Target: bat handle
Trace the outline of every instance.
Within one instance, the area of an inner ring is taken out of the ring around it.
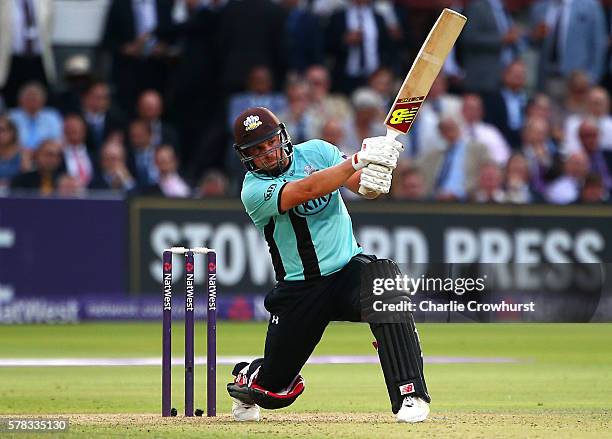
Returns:
[[[398,132],[389,128],[387,128],[386,137],[395,140],[399,134]],[[372,194],[374,191],[369,190],[366,188],[360,185],[359,192],[361,195],[366,196]]]
[[[397,131],[390,128],[387,128],[386,135],[386,137],[391,138],[389,139],[395,140],[400,133]]]

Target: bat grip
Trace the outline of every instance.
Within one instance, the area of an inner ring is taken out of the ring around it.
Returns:
[[[387,137],[393,140],[396,140],[397,137],[400,133],[397,131],[387,127],[386,136]]]
[[[386,136],[390,139],[395,140],[399,134],[398,132],[389,128],[387,128]],[[360,186],[359,191],[360,194],[364,196],[370,195],[371,194],[376,192],[372,191],[362,186]]]

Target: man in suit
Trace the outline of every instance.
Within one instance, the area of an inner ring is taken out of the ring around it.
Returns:
[[[464,14],[469,17],[460,39],[460,44],[462,51],[462,60],[465,73],[464,87],[467,92],[486,93],[492,92],[500,85],[502,69],[514,60],[522,49],[521,42],[521,36],[518,29],[514,24],[504,4],[504,0],[474,0],[467,5]]]
[[[55,81],[55,69],[53,53],[51,47],[51,39],[53,20],[53,0],[1,0],[0,5],[0,90],[5,99],[7,108],[16,106],[17,92],[26,82],[35,81],[47,85]]]
[[[57,187],[57,179],[65,169],[62,157],[61,145],[53,140],[45,140],[34,153],[36,167],[35,171],[20,174],[11,180],[11,189],[19,189],[36,190],[41,195],[51,195]]]
[[[64,136],[62,147],[63,157],[67,173],[69,176],[76,178],[79,184],[84,187],[88,185],[94,174],[94,163],[86,147],[85,141],[86,135],[86,128],[84,120],[78,114],[69,114],[65,117],[63,126]]]
[[[449,201],[464,200],[474,186],[480,165],[488,160],[488,152],[485,146],[470,142],[462,136],[459,119],[453,115],[446,115],[440,120],[439,127],[441,136],[445,139],[444,149],[435,149],[427,151],[419,161],[418,166],[424,177],[424,184],[428,195],[440,201]]]
[[[528,100],[526,91],[527,69],[525,63],[520,60],[516,60],[504,69],[502,81],[502,88],[492,93],[485,95],[483,100],[485,107],[485,121],[497,127],[501,132],[506,140],[512,148],[516,149],[520,146],[521,140],[521,131],[524,125],[525,114]]]
[[[102,48],[108,50],[112,56],[112,73],[113,81],[117,87],[117,94],[120,105],[124,111],[131,112],[137,96],[145,89],[151,88],[164,92],[168,73],[166,64],[155,50],[156,40],[152,35],[156,28],[163,28],[172,25],[172,16],[173,0],[113,0],[106,19],[105,28],[101,44]]]
[[[137,104],[137,118],[146,122],[149,126],[152,134],[151,143],[154,147],[164,144],[170,144],[176,147],[178,144],[178,136],[174,127],[169,123],[161,118],[164,111],[163,99],[160,94],[154,90],[146,90],[139,96]]]
[[[102,146],[100,154],[100,168],[92,180],[89,185],[89,189],[106,190],[114,190],[124,192],[128,192],[134,189],[136,185],[136,181],[129,171],[127,166],[125,149],[122,144],[114,141],[109,141]]]
[[[589,171],[601,176],[605,188],[609,190],[612,189],[612,171],[609,167],[609,155],[602,151],[600,139],[600,131],[596,121],[592,119],[586,119],[580,123],[578,130],[578,135],[581,146],[581,150],[588,155],[590,166]]]
[[[178,160],[174,148],[170,145],[161,145],[154,150],[154,162],[159,174],[157,182],[141,189],[139,193],[143,195],[183,198],[190,196],[192,191],[183,178],[179,175],[178,168]]]
[[[316,131],[321,131],[326,123],[331,119],[338,120],[341,125],[349,123],[353,116],[353,111],[349,101],[346,96],[342,94],[330,94],[331,84],[331,80],[329,72],[325,66],[319,65],[309,67],[306,71],[304,76],[309,88],[309,93],[310,105],[316,125]]]
[[[387,63],[389,58],[389,46],[390,42],[386,25],[382,16],[375,11],[371,0],[351,0],[345,8],[334,13],[329,20],[326,33],[327,50],[334,58],[334,69],[332,77],[336,79],[335,89],[349,94],[357,88],[366,84],[368,78],[378,67]]]
[[[470,142],[482,144],[487,148],[490,159],[501,167],[505,166],[507,161],[510,156],[510,148],[502,134],[496,126],[483,121],[484,113],[482,99],[478,94],[467,94],[463,95],[462,112],[464,124],[462,128],[464,137]]]
[[[127,162],[130,173],[135,177],[137,184],[140,188],[149,186],[154,184],[158,181],[159,175],[159,171],[156,166],[154,157],[156,147],[151,143],[152,135],[150,125],[145,121],[137,119],[130,123],[128,131],[129,148]]]
[[[604,66],[607,44],[607,35],[603,10],[599,0],[543,0],[533,5],[531,12],[532,32],[532,40],[539,50],[538,88],[545,91],[555,99],[561,99],[565,86],[565,82],[571,73],[579,70],[587,73],[592,84],[599,83],[604,73]]]
[[[82,97],[81,102],[81,114],[86,123],[87,129],[86,143],[89,151],[92,157],[97,157],[103,143],[112,135],[118,135],[122,132],[125,122],[123,115],[112,106],[109,85],[103,81],[95,81],[88,86]]]

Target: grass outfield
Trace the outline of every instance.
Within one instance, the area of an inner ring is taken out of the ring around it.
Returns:
[[[161,375],[159,367],[0,367],[0,415],[65,415],[71,418],[70,432],[60,436],[107,437],[252,437],[404,437],[410,434],[429,437],[612,437],[612,324],[423,324],[418,327],[426,356],[501,357],[516,359],[515,363],[426,364],[425,370],[433,400],[430,420],[420,425],[397,425],[389,411],[389,403],[379,366],[371,364],[339,365],[307,365],[302,371],[307,383],[306,391],[291,407],[278,411],[264,411],[264,422],[249,425],[233,423],[229,418],[230,402],[224,390],[230,371],[230,366],[218,366],[218,419],[161,419],[160,412]],[[161,325],[148,323],[109,323],[53,326],[0,326],[0,358],[127,357],[151,357],[161,355]],[[356,324],[332,324],[314,355],[374,355],[367,326]],[[257,323],[220,323],[218,330],[218,355],[260,355],[263,345],[265,325]],[[173,401],[181,414],[183,395],[183,367],[173,367]],[[204,367],[196,366],[196,407],[204,407]],[[183,345],[182,324],[174,323],[174,355],[181,357]],[[196,338],[196,355],[204,355],[204,338]],[[205,333],[201,325],[195,337]]]

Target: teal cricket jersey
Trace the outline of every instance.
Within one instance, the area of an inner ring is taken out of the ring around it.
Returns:
[[[345,266],[354,255],[362,252],[353,234],[352,222],[341,196],[339,190],[319,198],[295,207],[286,212],[279,212],[280,195],[287,182],[302,179],[316,171],[331,167],[345,160],[340,151],[333,145],[321,140],[311,140],[295,146],[290,166],[281,176],[261,178],[249,171],[246,175],[242,186],[241,198],[247,212],[257,228],[263,233],[268,245],[276,275],[277,281],[309,280],[336,272]]]

